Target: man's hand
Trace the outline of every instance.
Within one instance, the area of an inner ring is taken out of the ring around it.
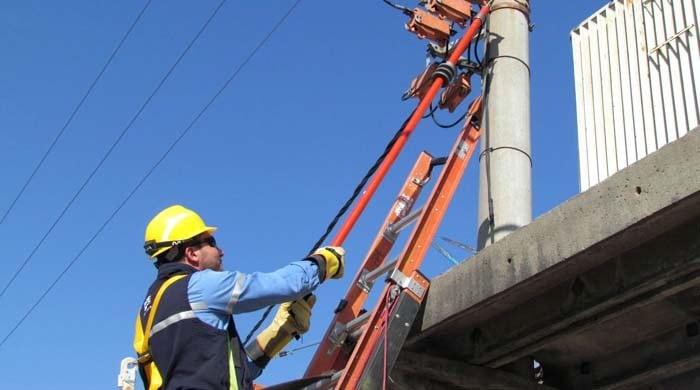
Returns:
[[[316,301],[316,295],[310,294],[302,299],[294,301],[283,303],[278,310],[273,322],[278,324],[281,329],[293,336],[298,336],[307,332],[310,327],[310,321],[311,311]]]
[[[342,247],[336,246],[328,246],[317,249],[309,258],[309,259],[316,262],[320,269],[319,274],[322,283],[329,278],[338,279],[342,277],[344,273],[345,251]]]
[[[283,303],[278,310],[271,324],[257,336],[256,340],[246,346],[246,350],[251,358],[260,368],[264,368],[269,362],[271,358],[278,354],[294,337],[305,333],[309,330],[311,311],[316,301],[316,295],[310,294],[302,299],[294,301]]]

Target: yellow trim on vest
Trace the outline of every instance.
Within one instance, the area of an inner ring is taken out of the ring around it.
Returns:
[[[149,385],[147,390],[157,390],[161,388],[163,381],[159,371],[149,354],[149,338],[154,319],[159,303],[164,292],[167,288],[175,282],[185,277],[187,275],[176,275],[166,280],[160,288],[156,295],[149,313],[145,329],[143,329],[140,312],[137,315],[135,326],[135,333],[133,346],[139,356],[139,360],[143,366],[146,376],[147,381]]]
[[[234,363],[231,343],[231,339],[227,336],[228,353],[229,375],[230,385],[229,390],[238,390],[238,384],[237,379],[236,368]]]

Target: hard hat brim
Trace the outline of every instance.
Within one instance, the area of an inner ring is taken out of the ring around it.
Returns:
[[[216,231],[219,229],[216,227],[205,226],[205,229],[201,232],[192,237],[195,237],[205,233],[211,235]],[[170,248],[162,248],[162,249],[149,256],[150,259],[154,259],[157,257],[161,254],[167,251]]]

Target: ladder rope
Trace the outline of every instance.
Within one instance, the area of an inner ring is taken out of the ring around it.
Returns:
[[[384,322],[384,340],[383,367],[382,390],[386,390],[386,380],[389,374],[387,369],[388,363],[388,344],[389,322],[389,314],[391,301],[390,294],[386,294],[386,300],[385,307],[383,312]]]

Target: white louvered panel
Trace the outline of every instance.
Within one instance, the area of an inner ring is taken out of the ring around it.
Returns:
[[[590,187],[588,156],[588,148],[586,140],[586,119],[585,106],[582,104],[577,104],[576,108],[577,112],[578,142],[578,148],[580,159],[579,165],[581,186]],[[575,76],[574,80],[576,99],[578,101],[583,101],[584,95],[582,82],[583,66],[581,58],[587,55],[582,53],[582,46],[580,35],[572,35],[573,49],[573,67]]]
[[[700,108],[698,94],[700,87],[700,49],[698,45],[698,24],[699,0],[614,0],[571,31],[575,78],[581,191],[591,187],[623,168],[682,136],[700,123]]]
[[[610,42],[609,23],[614,21],[614,16],[606,12],[600,15],[598,23],[598,44],[601,92],[602,115],[601,122],[603,127],[604,149],[601,154],[605,157],[607,170],[600,175],[599,180],[602,180],[610,174],[617,171],[617,156],[616,139],[614,123],[612,88],[611,63],[611,51],[608,44]]]
[[[622,91],[621,78],[621,71],[619,45],[620,38],[618,37],[617,26],[619,23],[617,15],[609,14],[606,20],[606,29],[609,54],[609,84],[610,90],[606,93],[610,97],[611,103],[607,108],[606,117],[609,123],[609,127],[614,138],[614,142],[616,157],[616,163],[615,170],[619,167],[627,166],[628,157],[624,120],[624,108],[623,104],[622,93],[614,93],[611,91]]]
[[[644,121],[642,129],[635,129],[635,131],[642,131],[645,142],[644,157],[657,149],[656,131],[655,130],[657,126],[662,125],[660,118],[656,113],[659,109],[660,102],[658,96],[657,89],[652,87],[651,72],[647,55],[648,50],[647,41],[647,29],[645,23],[645,11],[653,1],[643,0],[636,0],[631,3],[635,18],[635,33],[638,47],[630,48],[630,54],[636,57],[639,69],[639,82],[641,89],[642,113]],[[630,4],[625,0],[623,6],[630,6]],[[650,27],[653,29],[653,23]]]
[[[602,70],[601,61],[601,43],[604,39],[604,23],[600,23],[601,17],[597,17],[591,21],[590,38],[590,46],[591,78],[596,81],[592,83],[593,122],[594,124],[593,132],[595,137],[595,157],[598,164],[596,183],[607,177],[608,167],[606,149],[606,138],[604,118],[605,113],[604,108],[602,88],[603,84],[601,77]]]
[[[625,155],[625,163],[619,166],[623,167],[638,159],[637,147],[634,130],[634,124],[641,121],[641,117],[637,119],[635,118],[633,86],[631,82],[631,72],[630,70],[631,62],[628,57],[628,44],[627,33],[628,35],[627,21],[629,17],[625,11],[616,13],[615,23],[616,37],[616,41],[612,42],[610,46],[615,48],[615,58],[617,59],[618,85],[614,90],[621,93],[615,94],[617,103],[615,112],[617,113],[616,129],[623,129],[619,132],[624,133]],[[634,42],[633,38],[630,42]]]
[[[685,128],[679,128],[679,136],[683,136],[689,130],[700,124],[700,78],[700,46],[699,35],[700,29],[698,25],[699,20],[698,13],[700,10],[696,1],[678,0],[673,0],[674,9],[679,10],[675,14],[675,18],[677,22],[677,26],[684,26],[689,30],[680,36],[678,42],[680,48],[681,75],[684,85],[692,85],[692,88],[684,88],[684,101],[686,104],[685,110],[688,124]]]
[[[630,63],[629,67],[630,71],[630,78],[628,82],[632,95],[632,108],[634,115],[634,124],[632,128],[626,131],[631,132],[634,136],[636,150],[637,160],[647,156],[646,138],[644,130],[645,128],[645,122],[650,120],[650,111],[645,109],[642,98],[643,94],[641,81],[642,77],[640,69],[638,50],[639,45],[636,25],[638,21],[635,15],[640,13],[635,11],[635,7],[629,7],[623,7],[622,13],[626,16],[626,32],[628,41],[627,52],[628,59]]]

